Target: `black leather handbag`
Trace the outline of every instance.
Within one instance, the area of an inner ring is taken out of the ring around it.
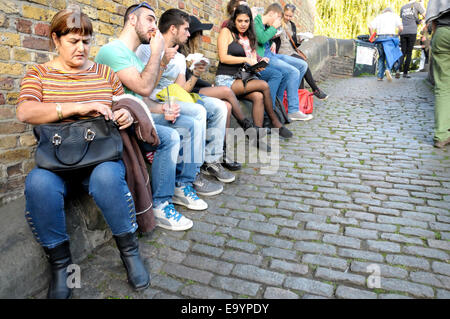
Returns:
[[[38,167],[57,172],[70,171],[92,166],[107,161],[116,161],[122,158],[123,146],[122,139],[118,129],[113,121],[108,121],[102,116],[93,118],[65,123],[42,124],[34,127],[33,132],[38,141],[38,144],[35,155],[35,162]]]

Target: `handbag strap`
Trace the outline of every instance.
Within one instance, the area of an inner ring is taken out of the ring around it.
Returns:
[[[299,50],[298,49],[295,44],[295,42],[294,42],[292,37],[286,29],[285,28],[285,32],[289,38],[290,41],[292,45],[295,50]]]
[[[63,156],[60,155],[60,150],[59,146],[60,146],[62,142],[62,138],[57,134],[53,135],[53,140],[55,156],[62,164],[72,166],[70,165],[75,165],[79,163],[84,158],[87,153],[89,146],[91,142],[94,138],[95,136],[95,132],[94,132],[89,129],[85,132],[83,139],[84,137],[85,144],[82,152],[79,158],[74,160],[70,162],[63,160]],[[54,143],[56,139],[57,143]]]

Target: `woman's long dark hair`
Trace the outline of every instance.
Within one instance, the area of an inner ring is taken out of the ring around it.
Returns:
[[[244,36],[247,36],[249,40],[251,48],[254,50],[256,47],[256,35],[254,30],[254,26],[252,13],[250,8],[248,6],[244,5],[240,5],[236,7],[236,9],[233,15],[229,21],[227,26],[233,34],[239,35],[239,31],[237,30],[235,22],[238,15],[243,14],[247,15],[250,19],[250,22],[248,30],[244,33]]]

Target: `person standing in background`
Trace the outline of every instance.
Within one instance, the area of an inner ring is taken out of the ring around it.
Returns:
[[[450,0],[429,0],[426,16],[426,23],[432,23],[433,34],[432,43],[433,74],[435,82],[435,86],[434,90],[435,96],[435,123],[434,146],[438,148],[443,148],[450,143],[450,52]]]
[[[398,47],[399,43],[399,39],[397,37],[397,28],[400,33],[403,29],[401,18],[393,13],[392,8],[385,8],[383,12],[374,19],[369,25],[369,34],[373,34],[374,30],[377,34],[377,38],[375,42],[379,53],[378,66],[378,72],[377,77],[379,82],[383,80],[385,74],[389,82],[393,80],[390,71],[390,69],[397,60],[401,56],[401,52],[398,52],[399,56],[394,56],[398,53],[395,50],[399,51]],[[389,59],[393,60],[390,66],[388,62]],[[389,67],[385,67],[387,63]],[[390,49],[386,51],[387,47]]]
[[[419,18],[419,14],[423,16],[425,15],[425,10],[421,2],[416,0],[412,0],[401,8],[400,12],[400,16],[402,20],[403,29],[400,33],[400,44],[403,56],[400,59],[400,70],[398,70],[396,74],[396,78],[400,78],[400,71],[403,71],[403,78],[411,78],[408,74],[409,69],[411,61],[412,53],[416,41],[417,35],[417,28],[421,21]]]

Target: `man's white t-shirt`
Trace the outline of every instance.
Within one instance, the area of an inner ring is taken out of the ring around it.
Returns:
[[[396,29],[400,26],[402,26],[402,22],[401,18],[397,15],[391,12],[385,12],[385,13],[378,15],[369,25],[370,27],[376,31],[378,35],[385,34],[397,34]]]
[[[156,98],[156,94],[165,88],[174,83],[180,74],[185,75],[186,71],[186,65],[185,56],[177,52],[174,58],[170,61],[159,82],[151,94],[149,98],[155,101],[160,101]],[[137,50],[136,54],[145,66],[147,64],[149,59],[150,59],[151,53],[150,45],[140,45]]]

